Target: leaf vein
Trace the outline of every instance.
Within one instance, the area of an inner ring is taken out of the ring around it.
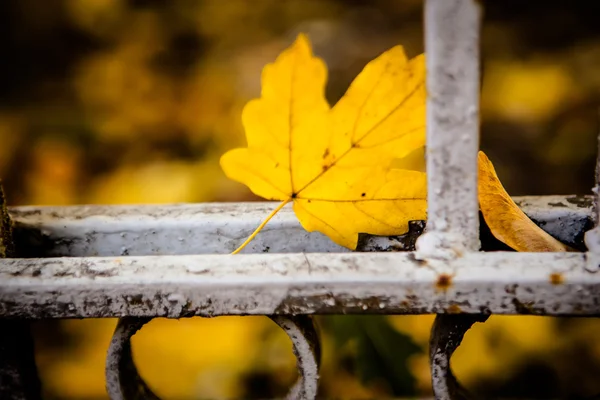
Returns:
[[[421,84],[416,85],[414,89],[395,107],[384,117],[368,131],[355,144],[357,144],[365,138],[371,133],[396,111],[411,97],[415,94],[417,90],[423,86],[423,83],[419,83]],[[353,146],[349,148],[331,163],[330,167],[326,170],[318,174],[311,180],[295,193],[298,194],[301,192],[329,171],[343,158],[351,151],[356,147]]]

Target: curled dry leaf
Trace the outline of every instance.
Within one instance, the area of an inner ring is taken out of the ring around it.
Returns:
[[[347,92],[332,109],[327,102],[324,95],[327,76],[326,66],[321,59],[314,57],[307,37],[300,34],[294,44],[263,69],[261,98],[248,102],[242,116],[248,147],[231,150],[221,157],[221,166],[228,177],[246,185],[256,194],[264,198],[283,202],[267,220],[287,202],[291,202],[299,221],[306,230],[323,232],[335,242],[350,249],[356,249],[359,232],[380,235],[394,235],[406,233],[409,220],[426,219],[426,176],[415,153],[425,145],[425,66],[423,54],[409,61],[401,46],[396,46],[369,63],[353,82]]]
[[[500,181],[491,162],[485,154],[480,151],[478,156],[479,172],[478,185],[480,209],[486,222],[494,236],[499,240],[515,250],[522,252],[561,252],[570,251],[569,247],[560,242],[541,229],[522,212],[505,190]]]

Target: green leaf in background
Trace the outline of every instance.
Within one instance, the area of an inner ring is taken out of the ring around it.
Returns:
[[[415,394],[415,379],[408,366],[408,359],[412,356],[423,352],[422,348],[415,343],[410,337],[399,332],[391,326],[388,318],[383,316],[370,316],[334,316],[321,319],[321,324],[333,334],[338,354],[343,353],[347,350],[352,352],[354,371],[365,385],[383,385],[388,387],[391,395],[396,396],[409,396]]]

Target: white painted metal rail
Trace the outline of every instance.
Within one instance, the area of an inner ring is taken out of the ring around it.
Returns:
[[[304,232],[289,207],[284,208],[240,255],[229,255],[274,207],[272,203],[257,203],[138,206],[21,207],[11,209],[17,258],[0,260],[0,316],[7,318],[56,318],[121,317],[109,348],[106,367],[107,391],[112,399],[157,398],[138,374],[131,356],[130,337],[151,318],[232,315],[267,315],[291,336],[301,376],[288,398],[316,398],[320,347],[310,314],[439,314],[433,327],[430,350],[434,393],[437,399],[460,399],[469,397],[450,372],[449,359],[470,326],[492,314],[578,315],[600,316],[600,249],[595,228],[585,239],[592,252],[550,253],[481,252],[480,247],[476,165],[479,129],[479,35],[481,11],[476,0],[426,0],[425,9],[428,103],[427,118],[428,219],[426,232],[421,235],[424,223],[412,223],[410,233],[399,237],[361,237],[358,252],[348,252],[317,233]],[[545,230],[563,242],[582,250],[584,235],[597,219],[592,197],[552,196],[516,198],[518,205]],[[34,399],[37,395],[27,394],[17,372],[8,384],[0,382],[0,394],[9,393],[12,398]],[[16,322],[2,332],[24,332]]]
[[[418,253],[403,252],[411,237],[363,237],[357,253],[346,252],[319,233],[308,233],[303,230],[289,207],[284,209],[247,249],[248,254],[228,255],[253,229],[273,203],[224,204],[133,206],[18,207],[10,210],[15,224],[15,237],[20,255],[44,258],[18,258],[1,260],[0,276],[0,313],[5,316],[34,318],[154,316],[179,317],[251,314],[256,315],[287,314],[376,313],[392,314],[439,313],[530,313],[546,315],[595,314],[598,310],[600,275],[588,272],[586,266],[597,261],[587,253],[543,254],[500,252],[473,252],[451,259],[417,258]],[[591,198],[568,196],[515,198],[527,214],[559,239],[580,247],[584,231],[591,225]]]

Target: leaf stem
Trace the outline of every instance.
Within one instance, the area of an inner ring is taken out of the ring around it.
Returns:
[[[249,242],[253,240],[254,238],[264,227],[284,206],[293,199],[290,197],[280,203],[277,208],[272,211],[266,218],[256,229],[238,248],[230,254],[236,254],[238,253],[247,246]]]

